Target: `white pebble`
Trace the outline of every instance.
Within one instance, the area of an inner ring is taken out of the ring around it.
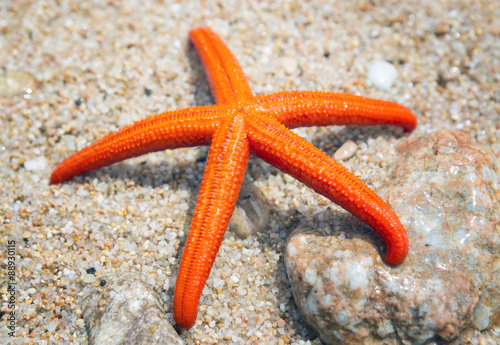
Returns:
[[[45,169],[47,165],[47,159],[44,157],[37,157],[32,159],[25,162],[24,161],[24,166],[26,170],[30,171],[34,171],[36,170],[40,171]]]
[[[73,225],[72,221],[68,221],[64,227],[64,228],[66,232],[66,233],[71,234],[74,230],[74,223]]]
[[[282,57],[278,60],[280,60],[281,65],[284,70],[286,74],[290,75],[294,73],[297,69],[298,64],[297,59],[296,59],[292,57]]]
[[[392,86],[397,77],[397,71],[395,67],[391,64],[385,61],[378,60],[371,63],[368,70],[367,77],[369,80],[377,89],[385,91],[389,90]]]
[[[348,140],[336,151],[333,157],[336,161],[342,161],[347,159],[353,156],[356,151],[357,151],[358,147],[353,141],[349,140]]]
[[[47,330],[52,333],[53,332],[54,332],[57,327],[57,323],[54,321],[50,322],[47,326]]]
[[[83,282],[86,283],[91,283],[95,282],[97,278],[94,275],[90,274],[83,274],[82,279]]]
[[[476,327],[481,331],[485,329],[489,326],[490,320],[491,315],[492,317],[491,308],[488,307],[482,304],[478,304],[475,309],[473,315],[473,322]]]

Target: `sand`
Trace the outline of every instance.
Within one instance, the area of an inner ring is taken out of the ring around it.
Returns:
[[[172,306],[175,278],[207,156],[207,147],[171,150],[146,155],[83,175],[57,186],[48,186],[50,173],[60,160],[104,135],[153,113],[214,103],[199,60],[187,40],[188,30],[206,24],[219,34],[238,59],[255,94],[298,89],[345,92],[399,102],[411,108],[420,121],[415,134],[430,133],[442,128],[459,129],[500,155],[500,3],[493,1],[282,1],[183,1],[175,4],[170,1],[9,1],[0,4],[0,224],[2,317],[1,337],[3,343],[80,344],[88,343],[81,307],[83,287],[96,282],[86,271],[95,267],[94,275],[136,273],[160,294],[168,317],[173,323]],[[300,224],[314,225],[316,211],[329,206],[333,218],[340,210],[306,187],[258,159],[251,158],[247,172],[247,181],[256,187],[270,206],[269,222],[262,232],[242,240],[228,230],[203,294],[196,327],[181,334],[186,344],[220,343],[319,344],[317,336],[301,319],[294,303],[282,256],[288,235]],[[293,130],[332,156],[349,139],[358,147],[343,163],[370,186],[373,177],[382,175],[395,156],[394,147],[406,138],[401,129],[390,127],[330,127]],[[371,63],[382,60],[396,67],[397,76],[389,90],[378,90],[366,76]],[[15,337],[9,337],[8,320],[9,312],[8,269],[15,265]],[[13,263],[9,264],[9,241],[15,241]]]

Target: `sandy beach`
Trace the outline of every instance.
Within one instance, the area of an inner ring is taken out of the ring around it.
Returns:
[[[208,147],[184,148],[148,154],[79,176],[59,185],[49,186],[50,173],[64,158],[105,135],[149,115],[192,106],[210,105],[214,103],[201,63],[188,40],[189,29],[204,25],[218,33],[239,61],[255,95],[285,90],[317,90],[343,92],[397,102],[410,108],[420,121],[411,135],[393,126],[332,126],[293,129],[297,133],[332,157],[346,141],[353,141],[352,153],[341,163],[374,190],[383,185],[387,172],[396,158],[396,146],[411,136],[431,133],[441,129],[459,129],[500,157],[500,3],[493,1],[259,1],[39,1],[6,1],[0,3],[0,287],[2,297],[0,342],[12,344],[87,344],[89,340],[82,309],[85,287],[98,288],[103,276],[131,273],[159,294],[167,319],[174,325],[172,309],[176,275],[206,162]],[[226,234],[201,298],[197,324],[179,335],[186,344],[321,344],[317,333],[304,323],[294,301],[284,262],[284,251],[288,236],[299,227],[316,228],[331,227],[346,211],[258,158],[250,158],[244,187],[255,190],[269,214],[263,229],[242,240],[230,227]],[[376,86],[367,73],[375,61],[387,61],[397,72],[386,91]],[[10,300],[9,282],[15,282],[15,300]],[[11,310],[15,318],[14,332],[8,328]],[[7,272],[14,266],[14,277]]]

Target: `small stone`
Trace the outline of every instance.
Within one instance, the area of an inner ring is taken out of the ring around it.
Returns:
[[[475,307],[473,315],[473,322],[476,327],[481,331],[485,330],[489,325],[491,316],[493,315],[491,308],[487,307],[481,303]]]
[[[78,107],[85,102],[85,99],[81,97],[75,100],[75,105]]]
[[[435,32],[436,35],[443,35],[449,32],[450,27],[448,22],[445,20],[443,20],[439,22],[439,23],[436,27],[434,32]]]
[[[47,326],[47,330],[52,333],[56,330],[57,326],[57,322],[53,321],[52,321],[50,322],[49,322]]]
[[[297,69],[298,65],[298,62],[296,58],[290,57],[281,57],[279,60],[283,69],[284,70],[286,74],[290,75],[294,73]]]
[[[357,150],[358,148],[357,144],[350,140],[348,140],[336,151],[333,157],[336,161],[342,161],[352,157]]]
[[[439,65],[438,68],[439,84],[443,85],[450,81],[455,80],[459,78],[461,74],[460,68],[456,66],[451,66],[445,65],[443,66]]]
[[[261,231],[267,226],[269,217],[269,208],[265,199],[263,199],[262,195],[255,186],[254,184],[244,184],[241,189],[239,196],[239,198],[230,220],[229,227],[239,238],[244,239],[251,235]]]
[[[44,170],[47,166],[47,159],[44,157],[37,157],[30,160],[24,162],[23,167],[28,171],[39,171]]]
[[[378,60],[371,63],[368,69],[367,77],[374,87],[380,90],[384,91],[388,91],[392,86],[398,75],[396,68],[388,62],[382,60]]]
[[[24,239],[28,239],[31,237],[32,233],[29,231],[24,231],[26,232],[23,232],[22,236]]]
[[[86,283],[90,284],[96,281],[98,279],[92,274],[83,274],[82,276],[82,280],[85,284]]]
[[[101,298],[98,302],[98,306],[99,306],[101,307],[106,305],[107,303],[107,301],[106,300]]]
[[[12,97],[17,95],[21,95],[29,90],[29,94],[36,85],[35,80],[31,74],[23,71],[8,71],[6,72],[0,72],[0,97]]]

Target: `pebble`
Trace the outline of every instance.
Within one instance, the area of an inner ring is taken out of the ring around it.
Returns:
[[[435,31],[436,35],[443,35],[448,33],[450,29],[450,27],[449,23],[445,20],[441,20],[437,26],[436,25]]]
[[[98,279],[92,274],[82,274],[82,276],[81,278],[84,283],[90,284],[96,281]]]
[[[357,144],[350,140],[348,140],[336,151],[333,157],[336,161],[342,161],[350,158],[354,155],[358,148]]]
[[[295,74],[298,68],[298,62],[296,58],[286,56],[288,57],[283,57],[279,58],[280,63],[286,74],[289,75]]]
[[[42,171],[46,169],[47,165],[47,159],[44,157],[37,157],[30,160],[25,161],[23,165],[27,171]]]
[[[36,86],[36,82],[32,75],[29,72],[12,70],[5,71],[5,70],[0,72],[0,97],[12,97],[22,95],[24,94],[29,95],[33,92],[32,91]]]
[[[239,197],[236,206],[229,223],[229,229],[235,233],[239,238],[244,239],[251,235],[262,231],[267,226],[269,219],[269,208],[261,193],[253,183],[244,183],[240,191]]]
[[[381,60],[370,63],[367,74],[367,78],[371,83],[375,87],[380,90],[385,91],[389,91],[396,80],[398,74],[396,69],[391,63]]]

